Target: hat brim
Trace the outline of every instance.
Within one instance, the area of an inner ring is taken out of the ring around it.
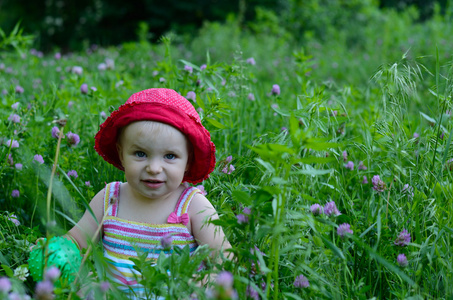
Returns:
[[[121,106],[108,117],[104,123],[100,125],[100,129],[95,137],[95,149],[105,160],[119,169],[125,170],[121,163],[117,149],[117,139],[120,128],[124,127],[134,122],[146,120],[160,122],[172,126],[180,131],[187,137],[191,144],[193,149],[192,161],[188,162],[189,168],[184,177],[183,181],[195,184],[207,179],[215,167],[215,145],[211,140],[209,131],[198,120],[174,107],[161,103],[127,103]]]

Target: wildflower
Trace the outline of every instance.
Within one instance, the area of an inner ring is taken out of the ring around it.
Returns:
[[[75,178],[79,177],[78,176],[77,172],[75,170],[71,170],[67,173],[68,177],[72,177],[71,176]]]
[[[414,140],[415,139],[419,138],[419,134],[415,132],[413,135]]]
[[[6,145],[9,147],[14,148],[18,148],[19,146],[19,145],[18,141],[9,139],[10,140],[6,141]]]
[[[358,169],[361,170],[367,170],[367,168],[363,163],[363,161],[359,161]]]
[[[189,91],[186,96],[186,97],[188,100],[192,100],[192,101],[196,102],[196,96],[195,92],[191,91]]]
[[[73,101],[69,101],[68,104],[68,108],[71,109],[73,107],[74,103]]]
[[[338,115],[338,111],[334,110],[332,112],[332,116],[336,117]]]
[[[100,284],[100,288],[103,293],[106,293],[110,288],[110,283],[107,281],[102,281]]]
[[[105,62],[107,69],[114,69],[115,64],[114,60],[110,58],[106,58],[105,61]]]
[[[60,134],[60,131],[58,127],[56,126],[55,126],[51,129],[51,133],[52,137],[58,139]]]
[[[299,288],[308,288],[309,286],[309,282],[307,278],[303,275],[300,275],[296,277],[294,283],[294,287]]]
[[[379,175],[374,175],[372,179],[373,189],[377,191],[378,192],[382,192],[384,191],[386,187],[384,182],[381,180]]]
[[[45,279],[49,281],[54,282],[60,277],[61,273],[60,271],[57,267],[53,266],[49,268],[48,268],[45,273]]]
[[[324,214],[328,216],[335,215],[333,216],[337,216],[342,215],[336,206],[336,205],[334,201],[330,201],[324,205]]]
[[[314,215],[319,215],[323,214],[323,209],[321,205],[319,204],[314,204],[310,206],[310,210],[313,214]]]
[[[81,93],[84,94],[88,94],[88,85],[85,83],[83,83],[80,88]]]
[[[37,154],[35,155],[34,156],[34,160],[40,164],[43,164],[44,162],[42,155]]]
[[[105,71],[107,69],[107,65],[104,63],[100,63],[97,67],[99,71]]]
[[[405,255],[406,254],[399,254],[397,257],[397,261],[398,265],[402,267],[406,267],[408,265],[408,261]]]
[[[345,166],[346,169],[350,169],[352,171],[354,168],[354,163],[352,161],[348,161],[346,165]]]
[[[206,66],[208,65],[204,64],[200,66],[200,70],[202,71],[206,69],[208,67]]]
[[[18,84],[15,88],[15,92],[19,94],[25,93],[24,92],[24,88],[19,85]]]
[[[12,285],[8,277],[1,277],[0,280],[0,292],[8,293],[11,289]]]
[[[80,139],[79,135],[75,134],[76,133],[69,132],[66,136],[70,145],[73,146],[77,146],[79,144],[80,140]]]
[[[18,170],[22,170],[23,166],[22,164],[18,163],[16,165],[15,163],[15,168]]]
[[[368,184],[367,176],[363,176],[363,179],[362,184]]]
[[[196,188],[198,188],[201,192],[202,195],[206,196],[207,194],[207,193],[203,185],[197,185]]]
[[[124,82],[125,81],[121,80],[119,81],[115,84],[115,88],[118,88],[124,84]]]
[[[248,223],[248,217],[246,215],[242,214],[239,214],[235,217],[237,217],[237,220],[238,224],[244,224]]]
[[[90,181],[86,181],[85,184],[87,187],[90,187],[91,185]]]
[[[19,102],[17,102],[13,104],[12,103],[11,107],[14,111],[15,110],[18,108],[19,104]]]
[[[161,240],[161,245],[165,250],[169,250],[171,248],[172,244],[172,242],[173,238],[171,234],[167,234],[163,236]]]
[[[235,167],[233,165],[229,165],[229,168],[227,172],[226,167],[221,171],[225,173],[227,174],[231,174],[234,170],[235,172]]]
[[[54,56],[55,59],[57,60],[61,59],[61,53],[57,52]]]
[[[94,87],[89,88],[94,92],[98,91],[97,90],[97,88],[93,86]]]
[[[249,93],[247,98],[249,99],[247,100],[254,101],[255,101],[255,97],[253,93]]]
[[[54,287],[52,282],[46,280],[44,281],[38,282],[35,288],[35,293],[36,299],[43,300],[49,300],[54,299],[53,290]]]
[[[192,74],[193,70],[193,68],[191,66],[185,65],[184,70],[188,72],[190,74]]]
[[[160,77],[159,80],[160,83],[165,83],[166,81],[166,79],[164,77]]]
[[[246,62],[247,63],[251,65],[255,65],[256,63],[256,62],[253,57],[251,57],[247,59]]]
[[[106,113],[103,111],[101,111],[100,114],[101,118],[105,119],[106,117]]]
[[[399,234],[395,241],[394,242],[395,245],[400,246],[404,246],[408,245],[411,241],[411,237],[409,232],[405,229],[403,229]]]
[[[243,213],[246,215],[250,215],[251,213],[251,209],[249,207],[245,207],[243,210]]]
[[[279,85],[275,84],[272,87],[271,93],[274,95],[278,96],[279,94],[280,96],[280,89]]]
[[[225,160],[226,163],[230,163],[232,160],[233,159],[231,155],[229,156],[227,156],[227,158]]]
[[[15,214],[12,214],[8,216],[7,219],[12,222],[17,226],[21,225],[20,224],[20,222]]]
[[[27,280],[26,279],[29,275],[28,268],[24,266],[20,266],[14,270],[14,276],[18,278],[19,280],[23,281]]]
[[[344,237],[346,233],[353,234],[353,232],[350,228],[350,224],[346,223],[342,223],[344,224],[339,225],[337,229],[337,233],[340,237]]]
[[[219,273],[216,279],[217,284],[227,290],[231,289],[233,285],[234,280],[233,276],[230,272],[226,271],[223,271]]]
[[[17,198],[21,195],[20,194],[19,190],[16,189],[12,191],[11,195],[13,198]]]
[[[19,123],[20,121],[20,116],[16,114],[12,114],[8,117],[8,121],[11,121],[15,123]]]
[[[8,159],[8,163],[12,166],[14,163],[11,153],[9,153],[8,156],[7,161]]]
[[[235,92],[234,91],[230,91],[229,93],[228,91],[228,97],[232,97],[233,98],[237,96]]]
[[[346,162],[347,160],[348,155],[346,150],[344,151],[342,152],[344,153],[342,153],[344,161]]]
[[[80,75],[83,73],[83,68],[79,66],[73,66],[71,70],[71,72],[75,74]]]
[[[248,285],[246,289],[246,296],[250,298],[255,300],[259,300],[260,299],[258,291],[255,290],[252,286]]]

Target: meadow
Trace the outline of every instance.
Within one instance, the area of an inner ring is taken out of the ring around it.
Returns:
[[[52,291],[56,299],[121,299],[122,295],[108,282],[100,245],[93,244],[84,254],[84,262],[73,283],[60,282],[46,291],[28,273],[29,248],[40,237],[62,235],[79,220],[92,197],[110,181],[124,180],[124,174],[101,159],[94,150],[94,136],[103,120],[132,94],[145,88],[162,87],[174,89],[190,100],[198,111],[216,146],[217,167],[202,186],[221,217],[216,223],[224,228],[236,259],[210,260],[204,246],[191,258],[183,251],[159,260],[157,267],[150,267],[143,259],[135,262],[152,294],[174,299],[450,299],[453,295],[453,152],[450,148],[452,140],[452,28],[450,15],[437,12],[428,20],[418,23],[416,9],[381,11],[371,6],[363,9],[355,20],[340,26],[318,15],[323,31],[308,31],[298,37],[281,24],[276,15],[267,11],[244,31],[233,16],[225,23],[206,23],[196,36],[180,36],[170,33],[157,44],[149,44],[140,32],[136,41],[110,47],[87,45],[85,51],[70,53],[40,53],[18,31],[0,45],[0,162],[1,177],[0,200],[0,299],[46,299]],[[201,285],[202,280],[218,273],[222,275]],[[195,272],[202,261],[207,267],[200,272]]]

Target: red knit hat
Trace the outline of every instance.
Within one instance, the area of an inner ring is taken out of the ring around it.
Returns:
[[[193,154],[192,159],[189,163],[190,167],[182,180],[191,183],[198,183],[208,178],[215,166],[215,146],[211,140],[209,131],[201,124],[199,115],[188,100],[173,90],[162,88],[149,89],[133,94],[124,105],[122,105],[107,118],[104,123],[100,125],[100,129],[95,137],[95,149],[105,160],[121,170],[124,170],[118,155],[116,143],[119,129],[133,122],[146,120],[160,122],[172,126],[182,132],[189,140],[193,148]]]

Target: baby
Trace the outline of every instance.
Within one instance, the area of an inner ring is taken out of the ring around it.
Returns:
[[[125,104],[111,114],[101,126],[95,137],[95,149],[104,159],[125,173],[126,182],[111,182],[93,198],[90,205],[96,219],[87,211],[75,227],[67,233],[81,248],[86,248],[89,240],[102,238],[104,249],[104,256],[108,259],[109,269],[112,279],[126,292],[131,290],[138,296],[145,288],[136,282],[137,276],[141,275],[133,268],[134,264],[129,258],[138,256],[134,246],[148,253],[147,257],[152,264],[163,250],[161,243],[162,238],[171,235],[173,240],[173,247],[189,247],[192,254],[199,245],[208,244],[214,251],[230,247],[221,228],[204,222],[208,219],[218,219],[216,211],[212,205],[197,188],[183,184],[185,182],[195,184],[205,180],[215,167],[215,147],[210,138],[210,134],[201,123],[199,116],[190,102],[173,90],[160,88],[141,91],[132,95]],[[100,223],[103,229],[98,230]]]

